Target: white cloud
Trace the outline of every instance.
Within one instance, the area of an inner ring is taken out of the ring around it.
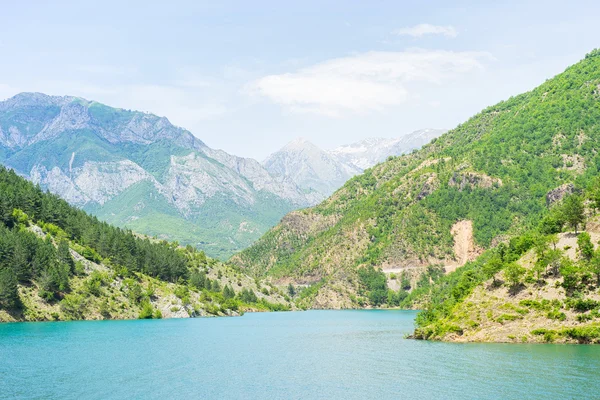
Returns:
[[[445,26],[436,25],[428,24],[419,24],[414,26],[401,28],[393,31],[394,34],[404,36],[421,37],[427,35],[436,34],[454,38],[458,35],[457,31],[454,27],[449,25]]]
[[[282,105],[292,112],[313,113],[331,116],[341,116],[348,113],[363,114],[402,104],[409,99],[410,93],[407,84],[413,82],[440,84],[456,76],[484,68],[481,60],[491,59],[490,53],[476,52],[458,52],[437,50],[433,51],[415,49],[402,52],[369,52],[330,60],[290,73],[266,76],[248,84],[245,89],[251,93],[264,96],[274,102]]]

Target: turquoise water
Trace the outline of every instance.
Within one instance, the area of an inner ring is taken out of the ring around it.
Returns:
[[[404,335],[411,331],[415,313],[406,311],[309,311],[305,312],[247,314],[243,317],[205,319],[30,323],[0,324],[0,398],[87,399],[168,399],[187,398],[210,399],[498,399],[541,399],[600,398],[600,347],[569,345],[515,345],[435,343],[403,339]]]

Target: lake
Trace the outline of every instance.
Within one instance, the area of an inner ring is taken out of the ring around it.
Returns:
[[[168,399],[187,398],[210,399],[494,399],[540,399],[599,398],[600,391],[600,347],[580,345],[470,344],[437,343],[403,339],[411,331],[415,313],[410,311],[366,311],[318,311],[275,313],[248,313],[242,317],[169,320],[99,321],[0,324],[0,398],[87,399]]]

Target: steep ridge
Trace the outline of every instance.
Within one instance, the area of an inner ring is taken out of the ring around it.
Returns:
[[[488,108],[414,153],[392,159],[376,166],[353,178],[330,197],[316,207],[290,213],[256,243],[233,258],[234,262],[257,276],[269,276],[273,279],[315,285],[315,297],[322,291],[337,291],[354,306],[389,304],[376,270],[371,274],[372,267],[420,268],[426,278],[414,278],[404,287],[427,286],[440,277],[440,267],[457,262],[451,228],[458,221],[472,221],[474,248],[489,248],[532,227],[547,211],[547,198],[556,188],[571,184],[584,186],[598,175],[600,134],[597,122],[600,118],[600,51],[594,50],[583,60],[535,89]]]
[[[248,245],[278,221],[286,212],[311,204],[311,200],[290,180],[284,177],[273,178],[256,160],[232,156],[223,151],[211,149],[189,132],[173,125],[165,118],[145,113],[114,108],[80,98],[49,96],[39,93],[22,93],[0,103],[0,162],[43,187],[109,222],[147,234],[196,246],[215,256],[224,257]]]

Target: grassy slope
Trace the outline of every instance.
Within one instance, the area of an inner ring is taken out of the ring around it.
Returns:
[[[450,228],[457,220],[466,219],[473,220],[475,243],[485,248],[501,237],[521,232],[534,225],[546,211],[545,196],[549,191],[566,182],[574,182],[583,186],[599,173],[600,157],[596,151],[600,142],[600,57],[596,50],[584,60],[530,92],[517,96],[486,109],[417,152],[385,162],[352,179],[331,197],[316,207],[288,215],[253,246],[234,257],[233,261],[260,276],[290,277],[296,281],[325,279],[331,282],[350,281],[356,288],[355,269],[363,265],[423,265],[446,262],[452,255],[452,239]]]

